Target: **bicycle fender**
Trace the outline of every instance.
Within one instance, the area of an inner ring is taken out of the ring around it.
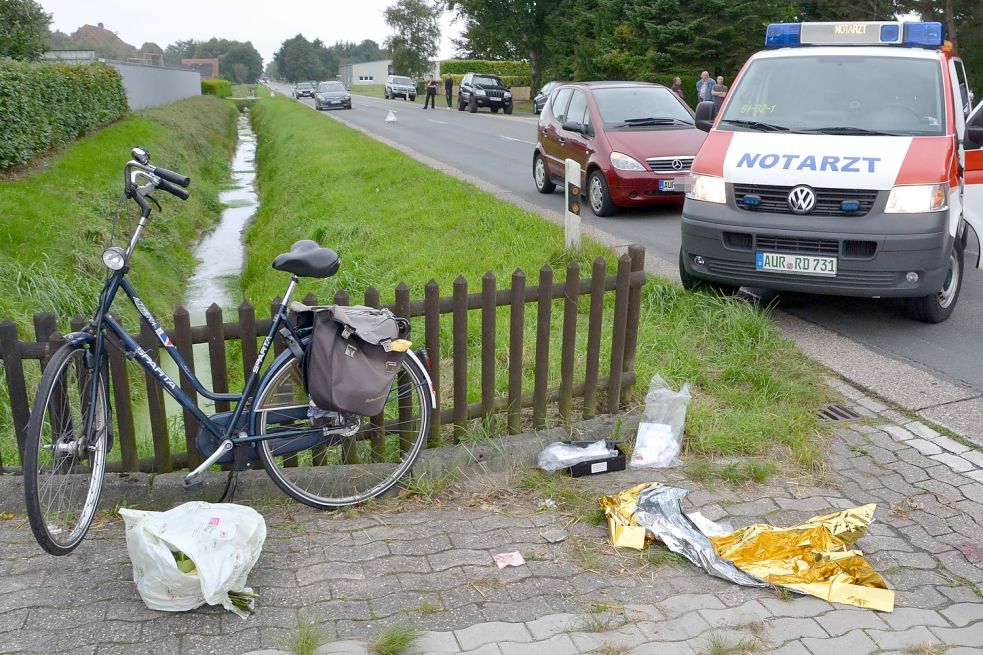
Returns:
[[[251,398],[251,404],[264,391],[272,379],[272,372],[277,371],[286,361],[294,356],[290,349],[287,349],[276,357],[259,383],[256,391]],[[257,434],[255,408],[251,406],[249,410],[248,425],[249,433],[253,435]]]
[[[426,366],[424,366],[413,350],[407,350],[406,353],[418,365],[420,370],[422,371],[431,394],[431,403],[432,409],[437,410],[436,397],[432,381],[428,370]]]

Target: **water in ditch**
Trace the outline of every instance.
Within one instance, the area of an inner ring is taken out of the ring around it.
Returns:
[[[242,233],[255,213],[259,202],[255,187],[256,170],[255,165],[256,139],[247,110],[238,119],[238,142],[231,164],[232,186],[219,194],[219,200],[225,206],[217,226],[200,240],[194,251],[196,262],[195,270],[188,283],[183,306],[189,311],[191,326],[205,325],[205,311],[214,303],[223,309],[223,322],[237,320],[237,307],[241,300],[240,274],[244,265],[245,255]],[[206,388],[212,389],[208,350],[207,344],[196,344],[194,348],[194,366],[196,373]],[[151,432],[149,414],[144,400],[135,413],[136,435],[144,435],[149,442]],[[173,380],[179,381],[179,374],[176,366],[167,354],[161,351],[161,366]],[[165,407],[168,418],[181,416],[181,407],[165,392]],[[207,414],[214,413],[214,403],[198,395],[198,406]],[[183,442],[183,430],[175,431],[176,424],[169,419],[172,442]],[[230,371],[234,364],[230,359],[228,366]]]

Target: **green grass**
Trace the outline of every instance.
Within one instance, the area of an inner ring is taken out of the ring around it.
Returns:
[[[327,641],[323,634],[312,621],[301,619],[285,645],[286,649],[294,655],[313,655],[317,648]]]
[[[399,622],[383,630],[368,643],[368,650],[375,655],[399,655],[411,646],[414,641],[422,635],[421,629],[407,622]]]
[[[752,637],[744,638],[736,642],[732,642],[722,635],[714,633],[710,635],[708,646],[702,652],[703,655],[749,655],[760,652],[761,648],[761,642],[757,639]]]
[[[194,262],[191,248],[201,231],[215,223],[220,212],[217,193],[229,181],[228,165],[236,138],[234,106],[215,97],[205,96],[139,112],[51,155],[32,168],[0,178],[0,216],[4,217],[0,238],[0,320],[10,318],[17,324],[22,340],[33,336],[32,317],[35,312],[55,311],[60,331],[68,332],[70,318],[91,313],[106,275],[100,256],[106,246],[128,244],[127,216],[135,223],[135,205],[127,201],[120,227],[113,238],[113,219],[122,187],[122,170],[133,146],[139,145],[150,151],[152,162],[192,177],[191,198],[185,202],[160,193],[164,211],[153,214],[131,264],[130,280],[141,293],[145,304],[164,319],[179,304]],[[0,429],[3,460],[8,464],[17,462],[5,386],[0,388]],[[115,305],[130,330],[136,328],[135,315],[120,302]],[[25,367],[31,385],[38,380],[37,366],[29,361]]]
[[[495,274],[500,288],[508,286],[515,268],[526,270],[528,286],[536,285],[539,268],[548,263],[555,269],[554,284],[562,282],[568,262],[577,262],[585,278],[595,257],[607,257],[609,273],[616,262],[610,251],[587,239],[579,253],[565,251],[561,227],[421,164],[334,121],[324,121],[307,108],[281,97],[257,102],[252,115],[259,138],[259,187],[262,204],[246,235],[247,265],[242,279],[246,296],[260,307],[283,291],[288,278],[270,269],[270,261],[297,239],[311,238],[336,249],[342,256],[341,272],[329,280],[304,280],[299,293],[313,292],[323,301],[340,289],[349,289],[354,303],[369,285],[380,289],[382,303],[392,302],[394,286],[405,281],[413,298],[422,298],[424,285],[433,277],[448,297],[454,280],[461,274],[476,293],[487,270]],[[822,458],[817,408],[830,399],[818,369],[779,334],[765,313],[742,301],[704,293],[688,293],[672,283],[652,278],[643,289],[638,344],[636,402],[644,395],[649,378],[657,371],[675,387],[689,380],[693,396],[688,412],[684,460],[710,462],[722,457],[743,463],[711,468],[712,475],[737,481],[765,479],[781,461],[810,468]],[[497,311],[496,390],[500,396],[507,390],[508,338],[508,307]],[[469,318],[469,402],[479,401],[480,315],[474,311]],[[442,391],[445,407],[451,396],[451,317],[445,316],[441,324]],[[526,305],[524,391],[532,389],[536,306]],[[562,301],[554,303],[549,385],[558,386]],[[587,298],[580,305],[576,378],[583,379]],[[613,298],[607,298],[604,333],[609,334]],[[609,342],[601,350],[602,376],[609,360]],[[421,340],[422,320],[413,324],[415,339]]]

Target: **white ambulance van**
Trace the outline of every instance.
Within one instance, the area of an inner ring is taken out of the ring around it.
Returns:
[[[702,285],[730,291],[740,286],[830,295],[905,298],[910,317],[935,324],[948,318],[956,305],[961,287],[968,228],[983,237],[983,110],[972,110],[973,96],[962,64],[945,41],[941,23],[921,22],[774,23],[767,28],[766,50],[753,55],[742,69],[715,118],[711,102],[698,105],[696,125],[710,133],[692,165],[692,185],[683,208],[680,274],[685,288]]]

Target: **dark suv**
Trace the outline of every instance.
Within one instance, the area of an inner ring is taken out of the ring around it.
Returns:
[[[402,97],[411,101],[415,101],[416,97],[416,86],[410,78],[405,76],[389,75],[386,82],[384,91],[386,99],[394,99],[397,97]]]
[[[462,111],[467,107],[472,114],[480,107],[489,107],[493,113],[497,113],[501,107],[506,114],[511,114],[513,110],[512,95],[510,90],[498,76],[491,74],[471,73],[466,74],[460,83],[458,98],[458,110]]]

